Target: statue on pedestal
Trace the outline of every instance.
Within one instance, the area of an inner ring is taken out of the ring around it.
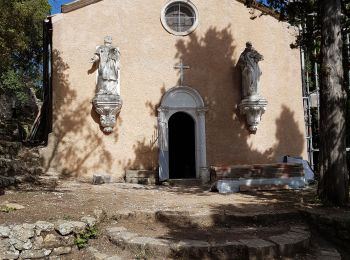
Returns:
[[[96,112],[100,115],[100,122],[104,132],[109,133],[113,131],[113,128],[116,122],[116,115],[120,112],[122,105],[122,101],[120,97],[120,68],[119,64],[120,58],[120,50],[116,47],[112,46],[112,37],[106,36],[104,39],[104,45],[98,46],[93,57],[90,62],[98,65],[98,70],[96,86],[96,94],[92,102],[94,104]]]
[[[120,50],[116,47],[112,46],[112,37],[106,36],[104,40],[104,45],[98,46],[94,56],[91,60],[92,63],[98,63],[97,89],[97,94],[112,94],[119,95],[119,73],[120,69],[119,65],[120,57]]]
[[[250,131],[254,133],[257,131],[257,127],[261,120],[261,116],[266,110],[267,100],[260,96],[260,78],[262,74],[261,70],[258,64],[258,62],[263,60],[263,56],[255,50],[250,42],[247,42],[245,50],[241,54],[237,65],[241,68],[242,74],[242,100],[239,106],[240,112],[242,115],[246,115],[247,119],[247,123]]]
[[[251,42],[247,42],[246,47],[242,54],[241,54],[239,59],[238,64],[242,71],[242,91],[243,97],[259,95],[260,89],[260,77],[262,74],[261,70],[258,64],[259,61],[263,60],[263,56],[256,51],[252,46]]]

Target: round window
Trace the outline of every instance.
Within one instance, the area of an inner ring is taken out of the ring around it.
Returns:
[[[163,8],[161,16],[162,23],[165,29],[169,32],[175,35],[186,35],[194,31],[198,24],[198,12],[195,6],[191,2],[187,0],[188,1],[182,0],[184,1],[174,0],[176,1],[171,1]]]

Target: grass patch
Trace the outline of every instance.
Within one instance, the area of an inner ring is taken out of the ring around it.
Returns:
[[[5,206],[0,206],[0,212],[10,213],[11,212],[16,211],[16,208]]]
[[[85,230],[75,235],[75,239],[74,242],[76,246],[77,244],[78,249],[80,249],[85,248],[88,244],[89,239],[94,239],[97,237],[98,233],[98,231],[96,227],[87,227]]]

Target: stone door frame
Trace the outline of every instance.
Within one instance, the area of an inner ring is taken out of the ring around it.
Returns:
[[[186,86],[178,86],[170,89],[166,92],[162,98],[160,107],[158,109],[158,127],[159,133],[158,137],[159,145],[159,175],[161,182],[169,178],[168,134],[168,123],[171,116],[178,112],[185,112],[193,118],[195,125],[195,148],[196,170],[196,178],[205,182],[209,181],[209,174],[206,157],[206,142],[205,119],[205,114],[207,110],[205,106],[202,98],[196,90]]]

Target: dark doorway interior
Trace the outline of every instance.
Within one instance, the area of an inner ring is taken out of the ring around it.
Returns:
[[[196,178],[195,155],[195,123],[191,116],[183,112],[178,112],[171,116],[168,123],[169,135],[169,175],[170,179]]]

